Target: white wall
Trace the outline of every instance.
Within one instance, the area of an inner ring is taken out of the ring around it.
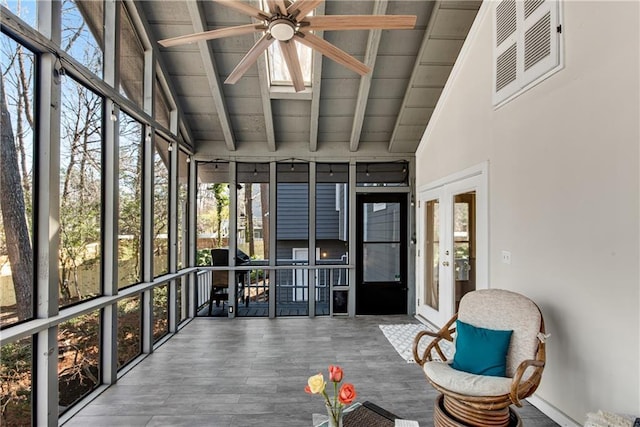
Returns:
[[[489,266],[491,287],[509,289],[528,295],[541,306],[550,338],[542,383],[536,396],[582,425],[588,412],[600,409],[640,416],[640,276],[639,272],[640,178],[640,66],[639,2],[570,1],[563,3],[564,21],[565,68],[497,110],[491,106],[492,56],[491,13],[482,14],[455,72],[421,143],[417,153],[417,187],[489,159]],[[511,265],[501,263],[501,250],[512,252]]]

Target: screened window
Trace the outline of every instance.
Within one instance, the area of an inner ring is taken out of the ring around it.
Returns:
[[[405,186],[408,185],[408,163],[404,162],[380,162],[376,163],[358,163],[356,167],[356,186],[389,187]]]
[[[238,279],[243,282],[242,296],[245,302],[244,306],[238,306],[237,316],[268,316],[268,308],[269,271],[264,267],[268,264],[269,256],[270,221],[269,204],[269,193],[270,163],[237,163],[237,198],[238,202],[237,217],[237,245],[238,249],[248,255],[254,267],[246,273],[238,273]]]
[[[211,249],[228,247],[229,237],[229,187],[228,182],[229,167],[228,163],[218,162],[198,163],[197,229],[197,265],[212,265]]]
[[[277,168],[277,225],[276,230],[277,242],[276,255],[278,265],[288,265],[305,266],[309,264],[309,257],[314,255],[309,253],[309,165],[305,163],[278,163]],[[290,270],[278,270],[276,281],[276,310],[284,315],[308,315],[309,270],[304,268],[299,268]]]
[[[349,163],[318,163],[316,167],[316,265],[323,265],[348,264],[348,227],[349,215],[348,211],[349,195]],[[315,275],[316,281],[316,315],[329,315],[330,290],[332,286],[348,286],[348,269],[320,268]],[[334,296],[344,297],[343,291],[335,291]],[[334,312],[340,312],[340,307],[336,307],[336,301],[334,301]]]
[[[121,111],[119,122],[119,188],[118,195],[119,199],[118,234],[118,287],[121,288],[141,282],[142,246],[142,196],[143,174],[143,136],[144,128],[142,124]]]
[[[32,369],[33,353],[32,338],[28,337],[15,342],[2,345],[0,357],[0,399],[0,418],[2,425],[11,426],[33,426],[31,409],[32,399]]]
[[[2,135],[0,142],[0,181],[2,185],[0,196],[0,325],[2,327],[33,318],[34,261],[33,244],[33,206],[34,162],[34,67],[37,59],[33,53],[4,34],[0,34],[0,67],[3,73],[0,89],[0,100],[3,120],[0,128]]]
[[[268,244],[269,234],[269,163],[237,163],[237,179],[238,187],[237,191],[238,209],[237,216],[238,232],[237,247],[250,256],[251,260],[264,261],[269,260],[269,248]]]
[[[97,310],[88,314],[77,317],[60,324],[58,330],[58,378],[60,415],[64,413],[73,405],[100,385],[100,311]]]
[[[187,248],[188,236],[188,197],[189,175],[189,156],[183,151],[179,149],[178,156],[178,177],[177,200],[178,204],[177,209],[177,261],[178,269],[185,267],[189,264],[187,258],[188,252]]]
[[[141,331],[142,323],[141,296],[137,295],[132,297],[121,300],[117,303],[118,311],[118,369],[123,367],[136,357],[141,354],[142,344]]]
[[[61,76],[62,89],[60,167],[60,213],[59,270],[60,306],[65,306],[100,294],[101,288],[102,223],[101,219],[102,169],[102,98],[68,76]]]
[[[124,3],[120,3],[121,12],[120,35],[120,93],[135,103],[138,107],[143,108],[144,49],[135,30]]]
[[[103,1],[78,2],[74,0],[63,0],[62,5],[62,36],[61,47],[75,59],[95,74],[101,77],[103,73],[103,44],[104,36],[103,13]]]
[[[153,343],[157,342],[168,333],[169,302],[168,304],[169,287],[167,283],[153,288]]]
[[[37,28],[37,1],[33,0],[7,0],[2,2],[2,6],[6,7],[13,13],[33,28]]]
[[[154,112],[156,121],[166,128],[166,129],[170,129],[170,107],[167,98],[158,78],[156,78],[154,86]]]
[[[153,259],[154,277],[167,273],[169,269],[168,244],[169,218],[169,199],[170,147],[170,143],[166,140],[160,137],[156,136],[154,143],[154,171],[153,230]]]

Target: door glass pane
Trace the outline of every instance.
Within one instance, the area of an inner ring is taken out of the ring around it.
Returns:
[[[453,236],[455,261],[455,287],[456,309],[457,312],[457,305],[464,294],[469,292],[475,290],[475,192],[461,194],[454,196],[454,208],[453,213],[454,234]]]
[[[400,245],[397,243],[365,243],[363,247],[363,276],[365,282],[391,282],[400,281]]]
[[[363,278],[365,282],[400,282],[400,203],[363,203]]]
[[[438,274],[439,256],[439,245],[440,241],[439,230],[440,226],[439,217],[439,200],[430,200],[426,202],[425,217],[426,240],[425,241],[425,276],[424,303],[437,311],[439,308],[439,278]]]

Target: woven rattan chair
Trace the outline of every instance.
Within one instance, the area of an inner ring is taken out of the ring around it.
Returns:
[[[434,426],[458,427],[463,426],[515,426],[521,424],[518,414],[510,409],[510,405],[522,406],[521,400],[533,394],[539,384],[545,364],[545,333],[543,317],[537,305],[525,296],[509,291],[497,289],[472,291],[462,298],[458,313],[437,333],[425,331],[418,334],[414,340],[413,351],[414,358],[422,368],[428,380],[441,394],[436,401],[434,412]],[[506,377],[477,375],[453,369],[441,346],[443,340],[454,342],[457,319],[477,327],[496,330],[512,330],[506,361]],[[432,340],[420,355],[418,349],[422,339]]]

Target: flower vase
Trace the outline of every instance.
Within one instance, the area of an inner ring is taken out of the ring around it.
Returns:
[[[327,413],[329,418],[328,423],[328,427],[343,427],[343,410],[342,406],[337,407],[339,408],[334,408],[330,405],[326,404]]]

